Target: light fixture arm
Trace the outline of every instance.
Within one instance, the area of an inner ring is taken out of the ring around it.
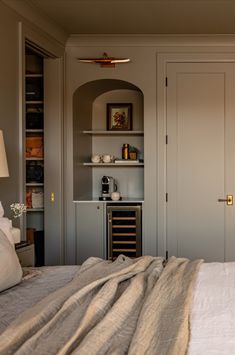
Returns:
[[[128,58],[121,58],[109,57],[105,51],[103,54],[103,57],[99,58],[76,58],[82,63],[87,63],[100,64],[101,67],[115,67],[115,64],[122,64],[130,62],[130,59]]]

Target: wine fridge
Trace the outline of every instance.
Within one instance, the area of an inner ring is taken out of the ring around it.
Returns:
[[[123,254],[129,257],[133,257],[133,258],[141,256],[142,252],[142,205],[119,205],[121,204],[113,205],[114,204],[107,206],[107,234],[108,258],[111,260],[115,260],[119,254]]]

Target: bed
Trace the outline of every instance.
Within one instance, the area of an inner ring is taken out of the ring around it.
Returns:
[[[182,258],[170,258],[167,263],[162,257],[145,256],[134,260],[121,255],[113,262],[96,258],[90,258],[80,266],[69,266],[34,268],[25,270],[25,276],[0,293],[0,354],[106,354],[120,355],[124,354],[135,355],[215,354],[231,354],[235,352],[235,263],[205,263],[201,260],[192,261]],[[6,237],[0,232],[0,265],[1,263],[1,238],[6,243]]]

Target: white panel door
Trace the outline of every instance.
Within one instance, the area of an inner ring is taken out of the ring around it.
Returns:
[[[224,198],[229,194],[234,195],[235,189],[235,63],[168,63],[167,68],[168,85],[167,90],[167,132],[168,136],[167,155],[167,183],[168,201],[166,205],[167,212],[166,241],[169,255],[183,256],[191,259],[203,258],[207,261],[216,261],[235,260],[235,223],[234,206],[229,206],[224,202],[218,202],[218,199]]]

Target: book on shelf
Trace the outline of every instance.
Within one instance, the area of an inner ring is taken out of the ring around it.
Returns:
[[[137,164],[141,162],[139,160],[125,159],[126,160],[122,159],[117,159],[116,158],[115,163],[126,164]]]

